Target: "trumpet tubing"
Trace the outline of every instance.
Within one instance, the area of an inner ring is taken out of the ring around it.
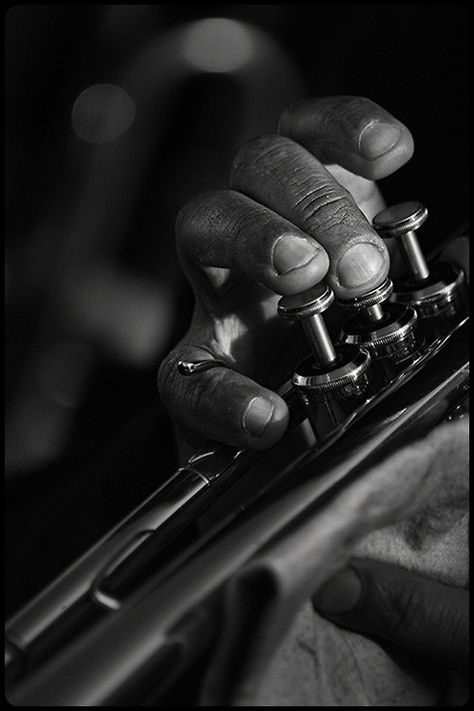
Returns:
[[[436,298],[432,281],[426,274],[410,291],[415,295],[428,285],[421,307],[417,298],[408,307],[405,290],[398,301],[396,292],[386,285],[354,308],[370,310],[355,319],[372,334],[390,330],[392,341],[373,335],[364,341],[362,332],[348,342],[330,343],[320,315],[332,300],[323,287],[296,301],[283,300],[278,311],[285,317],[311,318],[317,314],[320,329],[311,331],[312,340],[324,335],[324,348],[310,343],[313,353],[299,365],[278,391],[289,406],[290,422],[287,435],[268,452],[239,451],[223,445],[194,453],[159,489],[6,624],[6,667],[10,700],[20,705],[30,702],[60,704],[53,688],[65,688],[61,681],[70,677],[72,660],[87,666],[87,643],[80,638],[89,630],[97,649],[110,643],[91,631],[105,625],[119,625],[130,610],[139,610],[162,584],[171,579],[206,546],[209,536],[185,537],[198,520],[215,507],[221,512],[211,526],[213,536],[254,507],[310,476],[316,464],[319,471],[330,471],[336,462],[344,461],[344,477],[386,455],[390,448],[421,435],[446,418],[460,415],[469,396],[469,321],[464,281],[456,271],[448,289],[444,278]],[[379,218],[384,230],[396,230],[392,222],[401,221],[412,227],[404,208]],[[78,705],[85,699],[80,681],[72,683],[61,699]],[[190,377],[201,369],[214,366],[216,362],[177,364],[183,377]],[[109,703],[115,696],[95,696],[95,703]],[[63,664],[58,651],[70,650]],[[430,274],[439,274],[438,267],[430,265]],[[438,308],[426,310],[434,298]],[[96,688],[102,688],[97,669]],[[229,562],[229,571],[239,564]]]

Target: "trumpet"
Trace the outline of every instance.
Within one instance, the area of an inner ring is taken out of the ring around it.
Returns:
[[[328,473],[315,501],[305,502],[291,516],[309,515],[315,504],[409,439],[420,437],[439,423],[465,414],[469,396],[469,322],[466,280],[461,269],[435,258],[424,260],[415,232],[427,218],[427,209],[414,201],[387,208],[372,221],[381,238],[396,239],[406,265],[406,275],[395,281],[387,280],[368,294],[339,304],[349,313],[336,343],[331,340],[322,316],[334,300],[334,293],[323,283],[296,297],[282,297],[277,310],[282,318],[300,320],[309,344],[309,353],[278,390],[288,405],[290,416],[287,434],[267,452],[252,452],[219,445],[195,452],[159,489],[6,624],[6,671],[8,698],[15,705],[100,705],[157,702],[185,671],[212,647],[216,632],[215,597],[221,586],[251,555],[290,528],[292,518],[257,515],[275,505],[316,471]],[[260,527],[253,546],[247,547],[230,535],[244,523],[251,528],[254,519]],[[176,365],[184,378],[206,368],[227,365],[218,361],[181,362]],[[227,540],[235,542],[224,559],[218,555]],[[182,655],[183,637],[187,654]]]

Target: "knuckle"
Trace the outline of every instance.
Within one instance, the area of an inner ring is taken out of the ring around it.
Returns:
[[[294,145],[291,140],[283,136],[275,134],[264,134],[253,138],[242,145],[235,154],[232,165],[231,174],[234,177],[244,171],[249,167],[260,167],[267,164],[269,159],[279,161],[287,157],[289,148]]]
[[[197,194],[182,206],[178,213],[175,224],[176,245],[179,252],[189,250],[189,243],[195,241],[211,231],[217,232],[224,227],[228,216],[229,208],[235,200],[237,195],[236,191],[228,189],[205,191]]]
[[[253,206],[249,206],[246,211],[241,213],[235,223],[235,236],[234,245],[236,248],[235,258],[246,260],[248,256],[242,250],[255,248],[258,252],[263,240],[262,234],[267,226],[273,226],[276,231],[276,226],[274,225],[275,219],[273,215],[262,210],[261,206],[256,204]],[[261,239],[258,241],[254,238],[257,227]],[[274,235],[272,231],[272,239]]]
[[[303,197],[298,202],[298,206],[301,212],[302,218],[302,227],[306,230],[313,230],[316,220],[319,233],[332,229],[337,225],[347,222],[351,215],[351,210],[353,206],[349,197],[340,185],[328,183],[320,183],[315,187],[305,192]]]
[[[206,211],[208,205],[212,200],[214,195],[213,191],[205,191],[195,195],[184,204],[180,209],[176,218],[175,227],[176,234],[178,238],[192,231],[197,219],[201,218],[202,214]]]

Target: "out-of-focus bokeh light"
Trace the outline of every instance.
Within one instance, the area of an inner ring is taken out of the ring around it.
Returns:
[[[206,72],[226,73],[239,70],[251,59],[254,52],[252,37],[246,26],[242,23],[234,20],[223,18],[210,18],[194,22],[189,28],[184,39],[183,50],[186,60],[197,69]]]
[[[94,85],[86,89],[79,95],[74,103],[72,111],[72,125],[77,136],[86,141],[97,144],[109,142],[118,138],[130,127],[134,120],[136,111],[136,103],[124,89],[116,85],[103,83]]]

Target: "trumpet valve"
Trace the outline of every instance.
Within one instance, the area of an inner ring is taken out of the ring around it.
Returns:
[[[334,294],[328,285],[319,284],[311,289],[295,296],[286,296],[281,298],[278,305],[278,313],[283,318],[300,321],[308,340],[312,354],[298,364],[293,374],[292,382],[304,407],[317,441],[324,440],[350,417],[354,410],[372,394],[371,358],[369,353],[354,344],[342,343],[333,344],[321,314],[334,302]]]

